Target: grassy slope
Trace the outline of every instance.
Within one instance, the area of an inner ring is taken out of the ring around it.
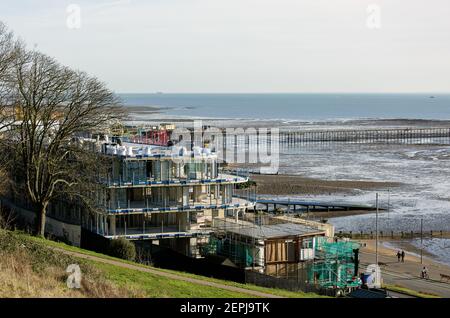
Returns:
[[[84,265],[88,271],[94,268],[97,272],[97,276],[93,278],[102,279],[106,284],[110,284],[113,291],[116,291],[117,295],[103,295],[107,297],[115,296],[122,297],[225,297],[229,298],[240,297],[251,297],[247,294],[244,294],[207,286],[202,286],[192,283],[174,280],[147,273],[96,262],[83,260],[76,260]],[[60,243],[29,236],[22,233],[14,233],[8,232],[8,235],[12,235],[19,241],[31,243],[43,247],[53,246],[70,251],[91,255],[107,259],[111,259],[144,267],[147,266],[121,260],[101,254]],[[176,274],[182,276],[190,277],[219,283],[272,294],[287,297],[319,297],[314,294],[297,293],[276,289],[272,289],[220,280],[186,273],[157,269],[159,270]],[[65,283],[65,272],[59,272],[61,289],[64,289]],[[2,287],[0,284],[0,297],[2,294]],[[59,270],[63,271],[65,267],[60,266]],[[61,296],[72,296],[70,290],[68,295]],[[102,297],[101,293],[95,297]],[[78,293],[76,297],[83,296]]]
[[[14,233],[0,230],[0,297],[134,297],[143,296],[144,294],[131,288],[117,285],[106,279],[104,274],[100,270],[88,263],[54,251],[42,244],[31,241]],[[65,283],[68,275],[65,271],[67,266],[74,263],[79,265],[83,274],[82,287],[78,289],[68,289]]]

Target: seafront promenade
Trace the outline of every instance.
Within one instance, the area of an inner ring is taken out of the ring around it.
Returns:
[[[421,264],[420,258],[412,252],[405,250],[406,254],[404,263],[398,261],[396,254],[397,250],[383,246],[381,242],[378,247],[379,255],[379,263],[381,268],[383,285],[402,287],[422,293],[434,296],[450,298],[450,280],[446,279],[442,279],[441,275],[450,275],[450,266],[436,262],[426,257],[423,258],[423,264]],[[361,249],[360,254],[360,265],[362,271],[367,265],[375,263],[375,240],[360,240],[366,246]],[[422,279],[420,276],[423,266],[427,267],[429,275],[429,279]]]

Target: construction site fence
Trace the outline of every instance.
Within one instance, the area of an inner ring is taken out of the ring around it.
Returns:
[[[252,284],[258,286],[269,288],[273,288],[282,289],[294,292],[313,293],[334,297],[337,295],[337,289],[327,288],[323,288],[317,285],[307,283],[306,279],[306,275],[300,275],[296,277],[278,277],[264,274],[250,270],[245,271],[245,282],[248,284]]]
[[[426,238],[450,238],[450,231],[444,231],[440,230],[438,231],[422,231],[424,232],[416,231],[378,231],[378,238],[393,239],[401,239]],[[340,231],[334,235],[339,238],[362,239],[376,239],[376,231],[370,231],[366,232],[362,231],[354,232],[351,231],[347,232]]]

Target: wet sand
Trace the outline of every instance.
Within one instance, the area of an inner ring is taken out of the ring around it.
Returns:
[[[315,220],[321,220],[334,218],[341,217],[357,215],[366,214],[371,214],[375,212],[372,210],[352,210],[350,211],[345,211],[315,212],[310,212],[306,214],[306,217]]]
[[[261,195],[320,195],[343,194],[351,194],[359,190],[385,190],[391,188],[402,186],[402,183],[349,180],[342,181],[338,180],[325,180],[310,178],[298,175],[256,175],[251,175],[251,179],[255,181],[257,185],[257,193]]]
[[[150,114],[154,115],[160,113],[162,117],[157,117],[143,120],[151,123],[166,122],[168,121],[183,124],[182,126],[191,126],[193,120],[202,120],[205,125],[210,125],[216,127],[251,128],[268,128],[277,127],[283,130],[288,130],[331,129],[338,127],[341,129],[349,128],[354,129],[401,128],[408,127],[420,128],[439,127],[447,128],[450,124],[449,120],[410,119],[395,118],[389,119],[363,119],[311,121],[309,120],[295,120],[289,121],[277,119],[265,119],[219,118],[221,117],[208,118],[207,113],[205,116],[189,117],[184,117],[182,111],[169,111],[175,107],[165,106],[141,106],[125,105],[133,120],[139,120],[140,115]]]
[[[125,108],[131,116],[132,115],[152,114],[158,113],[160,112],[160,108],[156,106],[126,106]]]

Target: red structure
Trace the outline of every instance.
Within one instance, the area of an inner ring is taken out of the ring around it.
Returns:
[[[168,145],[170,138],[170,134],[168,130],[147,130],[149,131],[144,131],[138,136],[134,136],[130,138],[130,141],[134,143],[147,144],[151,145],[166,146]]]

